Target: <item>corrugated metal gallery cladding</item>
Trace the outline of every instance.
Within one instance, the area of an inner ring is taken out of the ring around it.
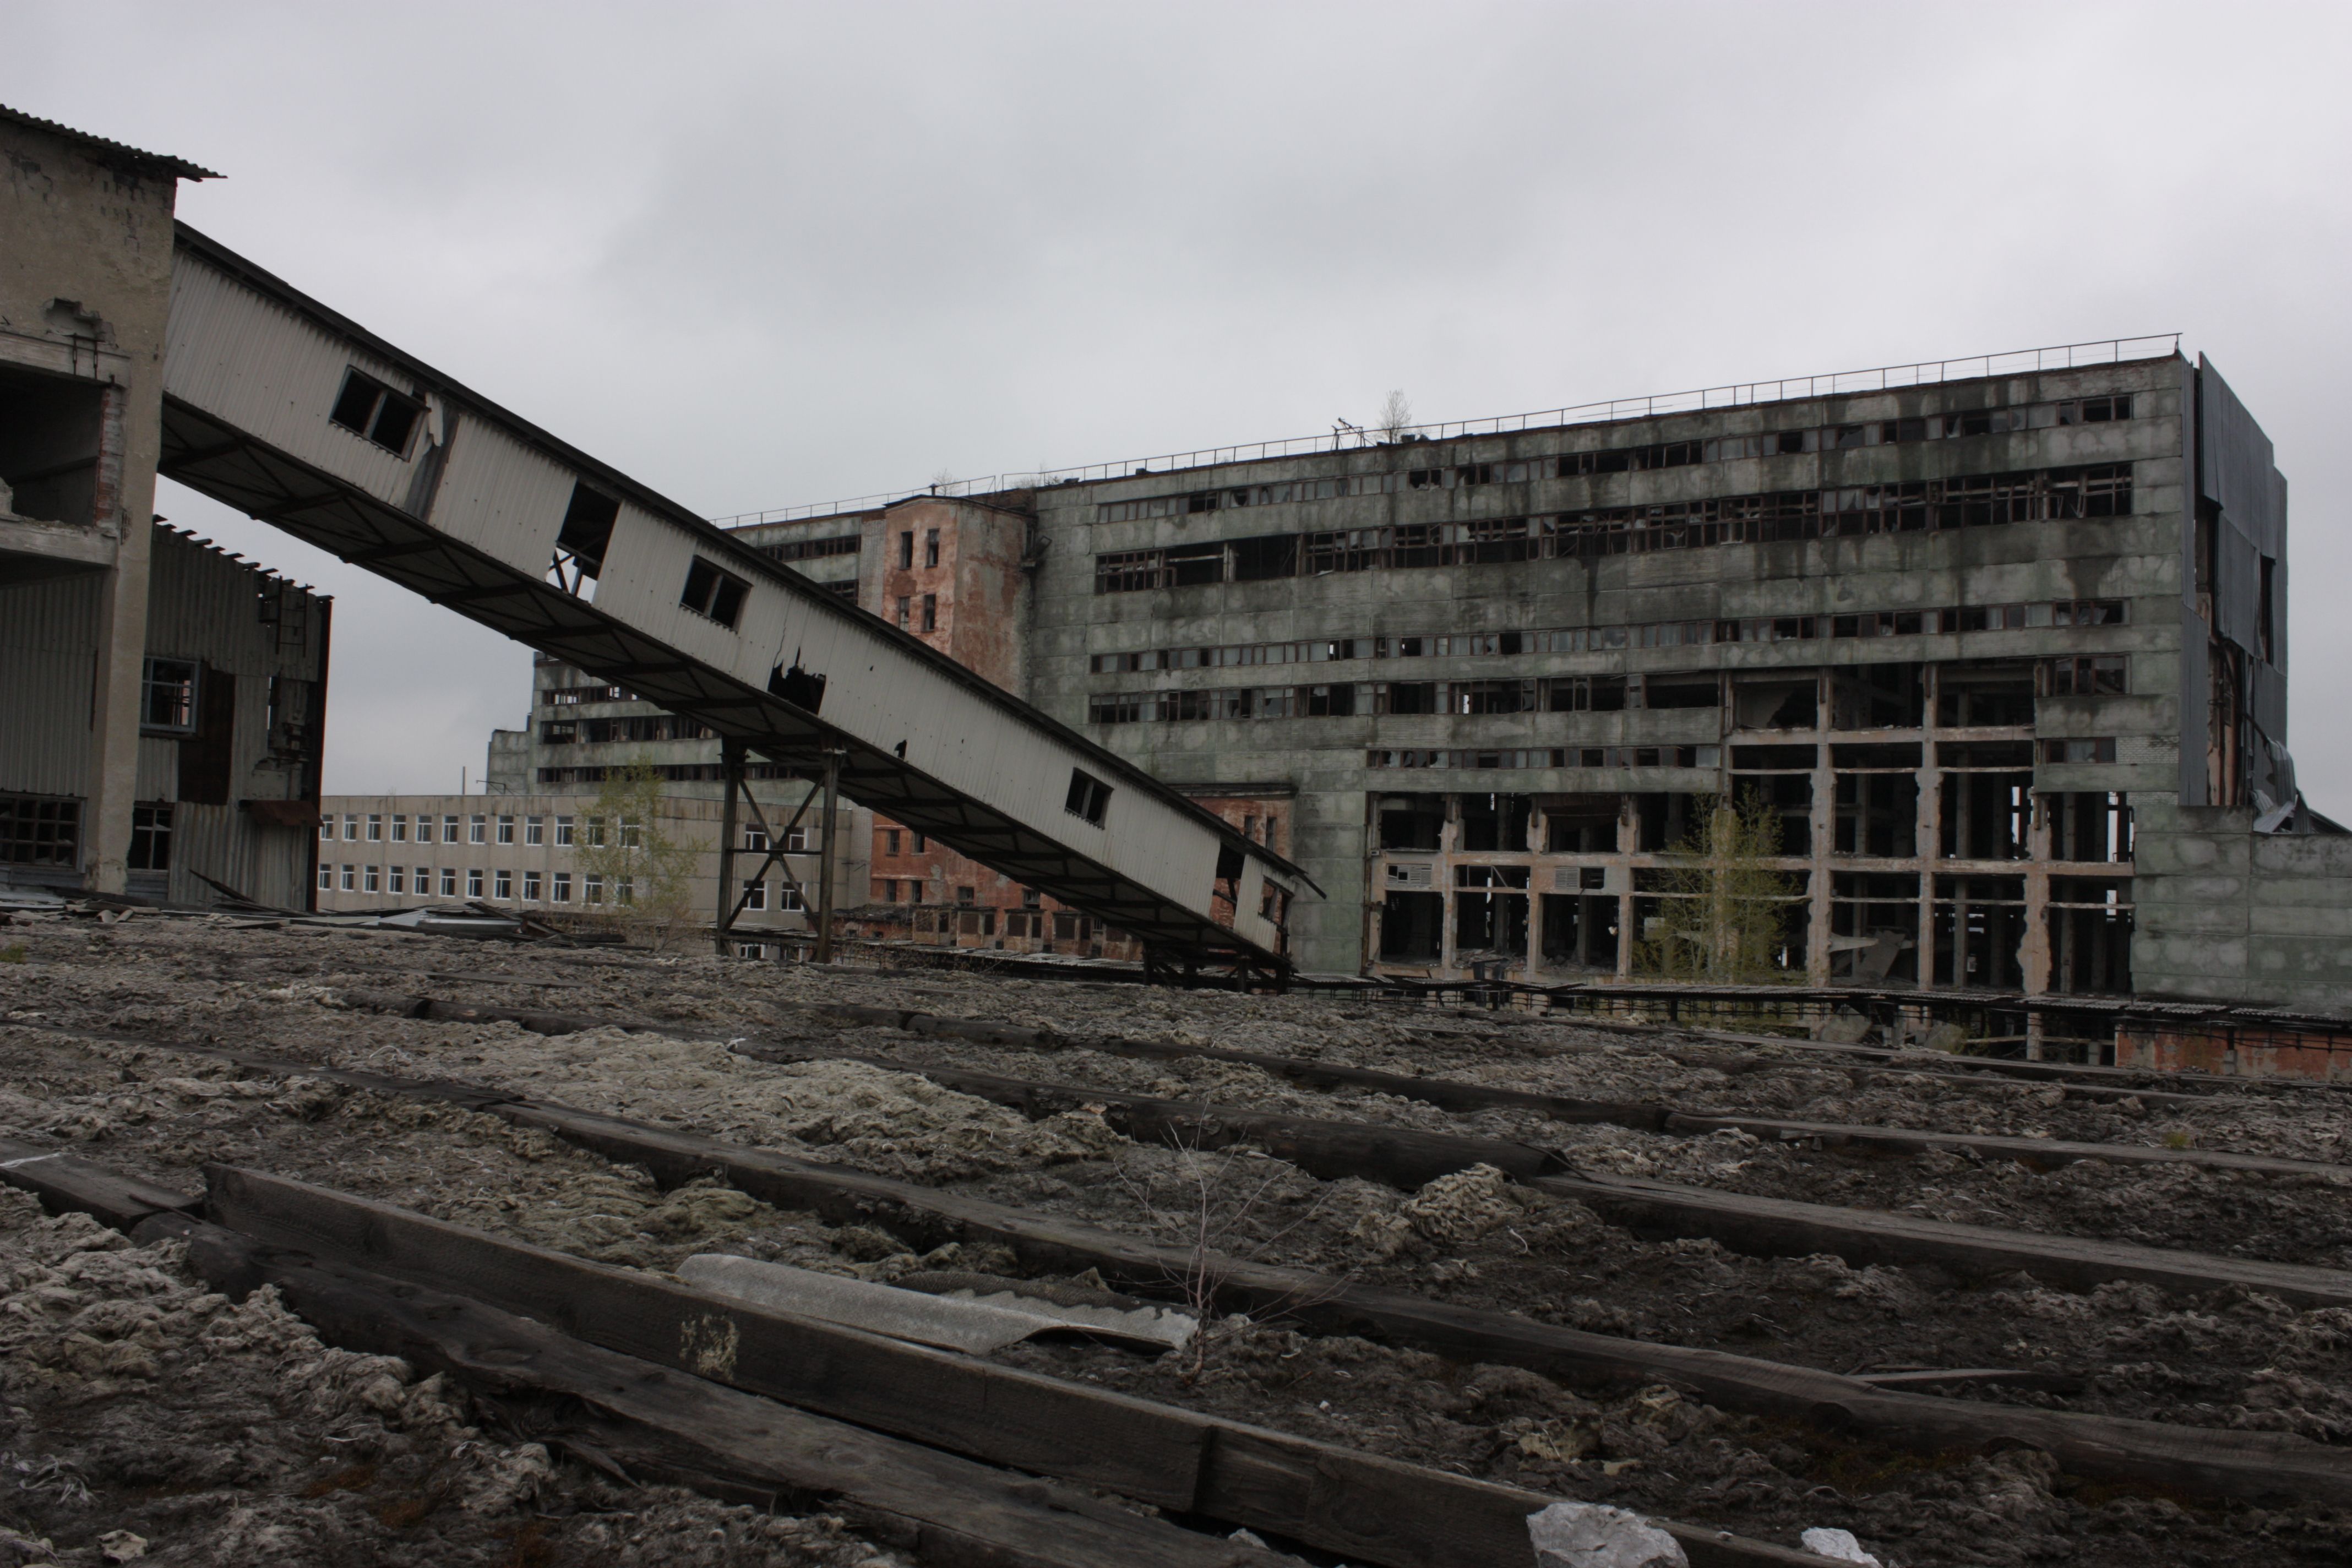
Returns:
[[[92,574],[13,587],[0,594],[0,664],[5,665],[11,688],[39,699],[0,703],[0,790],[77,797],[84,794],[91,744],[92,687],[102,577]]]
[[[714,527],[434,372],[202,237],[182,231],[165,379],[167,399],[207,425],[201,440],[237,439],[297,460],[348,495],[394,509],[399,517],[338,534],[321,505],[295,504],[343,554],[367,563],[370,531],[403,566],[380,568],[467,613],[527,638],[539,623],[516,607],[555,594],[547,569],[577,485],[618,503],[589,602],[596,615],[663,652],[613,636],[614,679],[629,668],[680,670],[677,700],[695,691],[715,722],[748,705],[692,673],[719,673],[750,693],[766,692],[777,667],[798,665],[825,680],[822,721],[853,742],[862,767],[887,772],[893,760],[1147,892],[1119,894],[1121,910],[1181,909],[1208,922],[1220,850],[1230,844],[1251,860],[1264,854],[1148,777],[874,618],[849,608]],[[337,395],[350,368],[422,398],[433,414],[402,453],[390,451],[331,423]],[[680,602],[698,556],[722,565],[743,584],[728,626]],[[1076,768],[1114,786],[1100,823],[1063,809]],[[572,608],[545,606],[551,645],[593,648],[596,634]],[[401,533],[408,518],[479,554],[425,569],[431,543]],[[1280,938],[1250,898],[1234,929],[1245,941],[1272,951]],[[745,720],[740,733],[757,745],[799,732],[779,714]],[[205,458],[184,457],[183,474],[203,489]],[[484,577],[482,555],[511,576],[503,584]],[[249,479],[214,476],[232,494]]]
[[[348,369],[355,367],[395,387],[409,382],[403,370],[331,335],[299,313],[218,269],[193,264],[184,249],[175,263],[164,365],[164,394],[205,409],[298,458],[320,467],[389,505],[405,501],[413,475],[412,462],[327,421]],[[425,438],[420,436],[411,447],[421,451]]]

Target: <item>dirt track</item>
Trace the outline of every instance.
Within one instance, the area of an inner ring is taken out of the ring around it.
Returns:
[[[732,1250],[887,1280],[919,1267],[1008,1271],[1012,1256],[968,1247],[919,1257],[887,1231],[783,1213],[709,1183],[677,1190],[492,1117],[288,1077],[244,1077],[169,1044],[225,1046],[299,1061],[453,1079],[843,1163],[1132,1232],[1165,1234],[1205,1171],[1221,1248],[1545,1321],[1847,1372],[1993,1366],[2033,1372],[2069,1392],[1983,1387],[1971,1396],[2199,1426],[2292,1431],[2333,1445],[2352,1438],[2352,1310],[2297,1310],[2242,1290],[2182,1300],[2137,1284],[2069,1295],[2021,1278],[1962,1282],[1931,1268],[1853,1268],[1832,1258],[1751,1259],[1705,1241],[1643,1242],[1568,1202],[1472,1172],[1406,1194],[1356,1179],[1323,1183],[1275,1160],[1138,1147],[1085,1111],[1037,1121],[907,1076],[840,1062],[772,1067],[728,1051],[734,1039],[1529,1142],[1585,1168],[1986,1224],[2352,1268],[2352,1221],[2341,1180],[2078,1163],[2046,1172],[1952,1154],[1899,1158],[1549,1121],[1517,1110],[1460,1115],[1387,1095],[1321,1092],[1235,1064],[982,1046],[825,1022],[806,1005],[848,1002],[1262,1051],[1576,1095],[1804,1119],[2347,1160],[2352,1097],[2252,1091],[2121,1104],[2000,1079],[1968,1084],[1808,1058],[1737,1073],[1675,1061],[1636,1037],[1314,997],[1245,997],[930,972],[880,973],[474,945],[447,939],[137,920],[11,927],[30,962],[0,966],[0,1133],[79,1143],[91,1158],[191,1191],[207,1160],[259,1166],[612,1263],[664,1270],[695,1251]],[[283,1312],[204,1300],[172,1258],[5,1199],[10,1452],[46,1479],[0,1500],[0,1521],[93,1563],[105,1531],[135,1531],[155,1562],[446,1562],[848,1563],[893,1560],[839,1527],[608,1480],[456,1390],[341,1364]],[[2294,1503],[2272,1510],[2078,1481],[2032,1450],[1921,1457],[1708,1407],[1669,1388],[1580,1392],[1529,1372],[1226,1319],[1198,1361],[1054,1343],[1005,1352],[1007,1361],[1442,1467],[1788,1542],[1809,1524],[1849,1527],[1889,1563],[2340,1562],[2352,1555],[2352,1518]],[[342,1006],[345,993],[370,989],[659,1021],[688,1038],[603,1029],[548,1038],[506,1024],[426,1023]]]

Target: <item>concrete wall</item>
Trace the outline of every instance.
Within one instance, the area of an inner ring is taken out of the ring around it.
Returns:
[[[22,508],[0,504],[0,582],[27,582],[62,573],[95,573],[95,676],[89,682],[83,763],[63,793],[84,800],[86,879],[93,889],[123,889],[137,776],[138,716],[149,572],[148,552],[160,435],[162,353],[173,265],[176,163],[68,132],[0,119],[0,481],[25,489]]]
[[[2134,973],[2142,994],[2204,1000],[2254,1002],[2332,1015],[2352,1011],[2352,835],[2255,834],[2253,807],[2180,807],[2148,799],[2139,805]]]
[[[2159,361],[1620,424],[1367,449],[1041,489],[1035,495],[1045,541],[1030,699],[1068,723],[1087,725],[1089,696],[1317,682],[1455,681],[1585,675],[1818,673],[1886,664],[2121,653],[2130,661],[2128,693],[2044,700],[2025,738],[2110,740],[2116,762],[2034,763],[2036,792],[2170,790],[2178,772],[2184,416],[2180,362]],[[1294,852],[1329,896],[1293,910],[1296,951],[1307,969],[1357,971],[1381,894],[1370,884],[1370,805],[1390,791],[1559,795],[1717,791],[1727,786],[1732,709],[1647,711],[1325,717],[1101,724],[1088,732],[1182,788],[1227,782],[1295,789]],[[2128,517],[1486,564],[1351,571],[1111,594],[1096,593],[1097,556],[1232,539],[1444,523],[2117,463],[2133,472]],[[1382,659],[1116,674],[1091,669],[1093,656],[1152,649],[1687,622],[2079,600],[2124,601],[2124,625],[1578,652]],[[2122,393],[2137,399],[2132,419],[1577,477],[1413,489],[1104,521],[1105,504],[1276,482],[1360,480],[1405,469],[1532,463],[1559,454],[2039,405]],[[1718,747],[1706,766],[1377,769],[1366,758],[1382,748],[1436,752],[1670,745]],[[1933,869],[1818,857],[1814,872]]]

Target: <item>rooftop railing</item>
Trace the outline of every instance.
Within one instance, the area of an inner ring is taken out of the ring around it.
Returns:
[[[2090,342],[1625,398],[1539,411],[1382,430],[1342,425],[1324,434],[1147,457],[1068,468],[935,482],[901,490],[713,519],[723,529],[793,521],[868,510],[915,496],[968,497],[1072,482],[1108,479],[1384,445],[1393,441],[1436,441],[1754,405],[1822,396],[1849,395],[1999,376],[2168,357],[2179,352],[2178,332]]]

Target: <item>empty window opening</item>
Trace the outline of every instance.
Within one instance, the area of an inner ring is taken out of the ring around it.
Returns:
[[[617,516],[619,502],[576,481],[559,532],[549,574],[551,582],[577,596],[583,595],[587,584],[601,576]]]
[[[133,806],[131,837],[126,866],[132,870],[163,871],[170,868],[173,830],[173,806],[167,804]]]
[[[2031,857],[2032,776],[2031,772],[1947,771],[1941,779],[1940,853],[1946,858],[1985,860],[2025,859]]]
[[[1436,892],[1391,892],[1386,895],[1381,920],[1381,956],[1384,962],[1433,963],[1441,959],[1444,896]]]
[[[1399,795],[1383,797],[1380,803],[1378,830],[1381,848],[1411,852],[1433,852],[1439,848],[1445,818],[1445,797],[1442,795]]]
[[[1560,796],[1544,806],[1544,849],[1550,853],[1612,854],[1618,847],[1619,802],[1615,795]]]
[[[349,370],[331,413],[331,422],[404,458],[425,413],[424,404],[353,368]]]
[[[2024,985],[2022,947],[2027,928],[2022,877],[1938,877],[1935,879],[1935,984],[1943,986],[2016,991]]]
[[[1811,676],[1799,679],[1736,682],[1734,689],[1734,722],[1738,729],[1809,731],[1819,728],[1819,682]]]
[[[1499,795],[1471,795],[1459,796],[1460,849],[1475,852],[1524,852],[1529,847],[1528,834],[1532,805],[1531,796]]]
[[[2050,830],[2049,858],[2062,862],[2130,862],[2133,858],[2133,815],[2122,794],[2105,792],[2065,792],[2043,796]]]
[[[1937,723],[1948,728],[2025,727],[2034,722],[2035,681],[2032,668],[2023,663],[1981,662],[1942,665],[1937,671]]]
[[[0,795],[0,864],[73,869],[79,867],[79,800],[25,795]]]
[[[1864,665],[1836,671],[1832,678],[1832,729],[1856,730],[1918,727],[1924,717],[1922,667],[1915,663]]]
[[[1546,893],[1540,899],[1541,957],[1548,965],[1613,973],[1617,964],[1620,900],[1614,896]]]
[[[902,569],[911,569],[913,563],[914,534],[910,530],[898,534],[898,566]]]
[[[698,555],[690,565],[679,603],[685,607],[731,629],[737,625],[748,587],[747,583]]]
[[[1638,827],[1637,848],[1643,853],[1672,852],[1685,841],[1695,819],[1694,805],[1698,797],[1686,793],[1643,793],[1633,796]]]
[[[1916,854],[1918,782],[1916,772],[1840,772],[1835,774],[1834,853],[1877,858],[1906,858]]]
[[[936,632],[939,626],[938,598],[937,594],[924,594],[921,598],[921,612],[920,629],[925,632]]]
[[[1919,879],[1916,875],[1895,873],[1834,873],[1832,885],[1832,921],[1830,942],[1832,980],[1873,984],[1889,982],[1914,983],[1918,973],[1917,957]]]
[[[2047,912],[2049,963],[2047,988],[2061,993],[2128,994],[2131,989],[2130,947],[2133,926],[2133,885],[2130,878],[2052,878]]]
[[[2047,661],[2044,667],[2045,689],[2052,696],[2122,695],[2128,690],[2126,655],[2066,657]]]
[[[1066,810],[1097,826],[1103,824],[1112,790],[1108,784],[1081,770],[1074,769],[1066,799]]]
[[[925,536],[923,565],[927,568],[937,568],[940,561],[940,531],[936,529],[927,530]]]

